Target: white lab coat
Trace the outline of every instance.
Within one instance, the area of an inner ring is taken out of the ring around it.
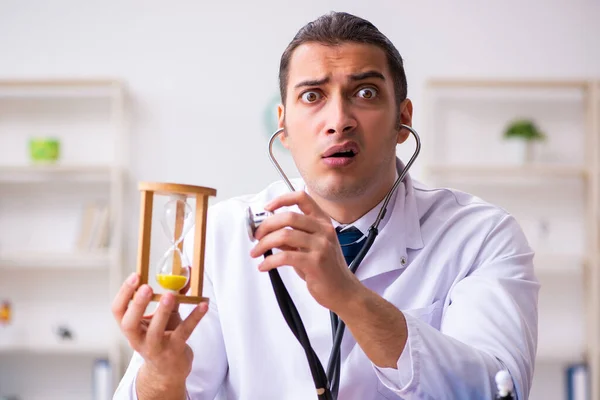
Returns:
[[[515,219],[503,210],[468,194],[453,190],[428,188],[408,177],[400,186],[379,234],[357,272],[360,281],[404,312],[408,327],[408,341],[395,369],[381,369],[373,365],[346,329],[341,350],[342,359],[340,400],[403,399],[492,399],[495,393],[494,374],[505,367],[512,375],[519,399],[527,399],[531,386],[537,342],[537,304],[539,285],[533,270],[533,253]],[[207,227],[204,296],[211,298],[209,312],[199,324],[188,342],[194,352],[193,369],[187,380],[189,398],[195,400],[214,399],[220,389],[224,398],[240,400],[309,400],[317,397],[304,352],[282,317],[267,273],[257,271],[260,259],[253,259],[248,255],[254,243],[249,240],[245,224],[244,211],[248,205],[258,212],[270,199],[289,191],[281,181],[254,195],[235,198],[211,206]],[[284,267],[278,270],[302,318],[313,347],[326,368],[332,342],[329,311],[316,303],[292,268]],[[113,399],[135,399],[135,376],[143,360],[135,353]],[[360,229],[370,225],[378,212],[379,206],[355,224]],[[296,190],[305,190],[301,180],[293,180]],[[181,306],[183,316],[189,312],[187,306]]]

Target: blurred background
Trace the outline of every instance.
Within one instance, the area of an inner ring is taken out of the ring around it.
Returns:
[[[505,208],[519,219],[536,253],[536,267],[541,284],[538,358],[531,399],[600,399],[599,197],[600,77],[600,2],[596,0],[514,1],[309,1],[285,3],[273,0],[204,2],[118,1],[0,1],[0,399],[109,399],[131,355],[110,314],[110,303],[123,278],[135,269],[140,211],[139,181],[168,181],[212,187],[218,191],[209,204],[234,196],[256,192],[278,177],[266,155],[266,142],[276,125],[275,107],[279,99],[277,78],[280,54],[301,26],[328,11],[348,11],[370,20],[395,43],[405,61],[409,95],[414,105],[413,125],[422,137],[423,149],[410,175],[426,184],[446,186],[468,191]],[[291,176],[298,176],[292,161],[279,145],[275,152]],[[397,151],[406,162],[415,145],[410,140]],[[161,254],[167,242],[152,249]]]

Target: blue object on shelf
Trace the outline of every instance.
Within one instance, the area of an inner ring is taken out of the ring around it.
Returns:
[[[94,361],[92,372],[92,400],[112,400],[112,370],[109,361],[105,359],[98,359]]]
[[[579,363],[568,366],[566,370],[566,380],[567,400],[590,400],[589,377],[588,366],[584,363]]]

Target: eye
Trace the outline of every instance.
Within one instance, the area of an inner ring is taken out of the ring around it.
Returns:
[[[358,91],[358,96],[363,98],[366,99],[371,99],[377,96],[377,91],[376,89],[371,87],[366,87],[368,88],[364,88]]]
[[[304,92],[301,97],[304,102],[309,103],[313,103],[319,99],[320,98],[320,94],[318,92],[314,91],[306,91],[308,92]]]

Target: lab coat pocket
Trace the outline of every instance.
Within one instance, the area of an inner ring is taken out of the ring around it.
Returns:
[[[426,307],[402,310],[405,315],[409,315],[439,330],[441,324],[441,320],[443,305],[443,300],[438,300]],[[400,382],[398,377],[397,381],[387,382],[387,386],[380,379],[378,383],[378,399],[385,400],[399,400],[404,398],[396,393],[389,386],[398,391],[403,390],[411,382],[407,381]],[[402,375],[406,377],[407,373]],[[408,368],[412,368],[415,366],[411,366]]]
[[[439,330],[441,326],[441,322],[443,301],[442,299],[436,301],[432,304],[425,307],[405,310],[401,310],[404,314],[409,315],[422,321],[433,327],[438,330]]]

